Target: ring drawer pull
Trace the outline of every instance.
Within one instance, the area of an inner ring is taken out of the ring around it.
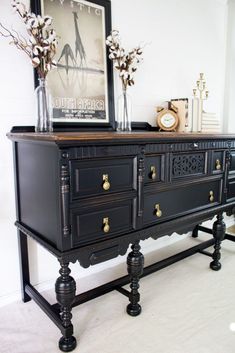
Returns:
[[[155,215],[160,218],[162,216],[162,212],[160,208],[160,204],[156,204],[155,207]]]
[[[104,174],[103,177],[103,188],[106,192],[107,191],[109,190],[111,185],[110,186],[109,178],[108,174]]]
[[[151,166],[151,179],[154,180],[155,180],[157,176],[156,167],[155,166]]]
[[[209,193],[209,199],[211,203],[214,202],[214,193],[215,192],[211,191]]]
[[[110,229],[109,220],[109,218],[104,218],[103,221],[103,229],[104,233],[109,233]]]
[[[216,170],[221,170],[221,164],[219,159],[217,159],[216,162]]]

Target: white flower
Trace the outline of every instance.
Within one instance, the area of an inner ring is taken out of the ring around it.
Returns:
[[[20,2],[16,0],[13,0],[11,4],[12,7],[14,7],[20,4]]]
[[[48,16],[45,16],[44,18],[44,22],[46,27],[51,25],[52,23],[52,17]]]
[[[33,66],[33,67],[37,69],[40,76],[46,77],[47,73],[53,68],[57,66],[57,63],[53,59],[55,55],[57,46],[58,44],[55,30],[53,29],[47,30],[47,27],[51,25],[52,21],[52,16],[45,16],[37,15],[28,11],[24,3],[19,0],[13,0],[11,3],[12,7],[19,16],[25,25],[27,32],[27,38],[24,38],[21,34],[16,32],[15,30],[9,31],[9,37],[11,37],[11,42],[27,54]]]
[[[56,38],[56,34],[55,29],[54,31],[53,29],[49,31],[49,38],[50,40],[54,40]]]
[[[119,58],[121,57],[121,51],[118,49],[115,54],[116,54],[116,57]]]
[[[43,52],[43,48],[40,46],[36,45],[33,49],[33,54],[37,56],[38,55]]]
[[[116,58],[115,54],[113,53],[112,52],[109,56],[110,59],[112,60]]]
[[[129,75],[128,72],[125,71],[123,75],[122,75],[124,79],[128,79]]]
[[[44,19],[39,15],[38,14],[37,18],[39,25],[42,26],[44,25]]]
[[[14,11],[18,11],[17,10],[20,4],[19,1],[12,1],[11,6],[12,6]]]
[[[36,28],[34,28],[30,30],[32,34],[32,35],[36,36],[38,33],[38,29]]]
[[[117,30],[113,30],[111,33],[111,37],[114,38],[119,36],[119,31]]]
[[[58,43],[57,39],[54,39],[51,44],[53,49],[56,49],[58,45]]]
[[[40,63],[40,59],[38,57],[34,57],[32,60],[32,63],[34,68],[38,67]]]
[[[125,67],[126,67],[126,63],[123,57],[121,58],[119,64],[120,62],[120,66]]]
[[[35,18],[32,18],[28,19],[26,26],[27,24],[27,29],[34,29],[38,27],[39,25],[39,23],[37,19]]]
[[[110,34],[107,38],[107,42],[112,42],[112,38],[113,39],[111,35]]]

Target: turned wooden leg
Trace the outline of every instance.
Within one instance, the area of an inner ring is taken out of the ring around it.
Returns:
[[[141,307],[139,304],[140,299],[140,295],[138,291],[139,287],[139,279],[141,275],[143,272],[144,261],[144,257],[140,251],[140,249],[139,240],[132,245],[132,252],[130,252],[127,258],[127,268],[131,283],[130,284],[131,291],[129,295],[129,300],[130,302],[127,307],[127,313],[132,316],[136,316],[140,314],[141,312]]]
[[[60,304],[61,310],[60,314],[62,323],[66,333],[63,335],[59,341],[59,348],[64,352],[69,352],[76,348],[76,339],[73,335],[73,326],[71,322],[72,316],[71,312],[72,308],[72,304],[74,300],[76,291],[76,283],[70,275],[69,263],[64,263],[60,261],[61,268],[59,272],[61,276],[57,280],[55,286],[56,297],[59,304]]]
[[[222,213],[217,215],[217,219],[215,223],[214,221],[213,228],[213,236],[215,239],[214,252],[212,256],[213,260],[210,264],[210,268],[215,271],[216,271],[220,270],[222,266],[219,260],[220,260],[221,256],[220,250],[221,248],[221,243],[224,238],[226,229],[226,226],[224,222],[223,221],[223,215]]]
[[[193,229],[192,233],[192,237],[194,238],[197,238],[198,236],[198,225]]]

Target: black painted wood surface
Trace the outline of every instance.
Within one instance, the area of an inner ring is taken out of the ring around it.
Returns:
[[[211,210],[217,206],[235,202],[235,164],[232,159],[235,154],[235,139],[230,135],[217,135],[140,132],[136,133],[100,133],[61,133],[47,134],[25,133],[12,133],[7,136],[13,140],[17,156],[16,171],[19,214],[17,221],[32,232],[40,239],[63,253],[86,246],[92,264],[119,255],[121,246],[109,247],[107,242],[115,237],[119,243],[126,237],[139,230],[140,239],[147,232],[151,236],[151,228],[158,224],[164,227],[164,222],[180,218],[205,209]],[[103,249],[104,253],[99,257],[92,255],[98,243],[104,243]],[[108,219],[108,233],[104,232],[104,219]],[[108,183],[108,188],[105,188],[105,175]],[[84,264],[79,254],[77,260]],[[225,158],[225,153],[229,153],[229,158]],[[216,169],[219,159],[220,169]],[[213,193],[211,202],[209,193]],[[208,214],[204,211],[205,220]],[[158,216],[156,207],[159,208]]]
[[[17,214],[16,224],[21,237],[19,245],[21,257],[22,289],[23,300],[27,301],[33,298],[56,324],[60,329],[63,335],[59,342],[60,349],[64,351],[74,350],[76,343],[73,333],[71,309],[75,301],[76,286],[69,269],[69,263],[78,261],[85,268],[124,254],[132,243],[132,250],[127,258],[127,263],[131,290],[128,295],[130,303],[127,308],[128,314],[135,316],[140,314],[139,279],[143,272],[144,257],[140,252],[139,242],[150,237],[154,239],[177,232],[181,234],[193,229],[193,236],[197,237],[200,223],[217,215],[217,220],[213,225],[214,251],[210,268],[216,271],[221,268],[221,242],[225,236],[225,226],[223,222],[223,212],[234,213],[235,203],[235,135],[223,135],[152,133],[56,133],[52,134],[12,133],[7,136],[13,141],[15,161],[15,175]],[[57,258],[61,264],[60,275],[56,282],[55,288],[60,310],[60,320],[54,310],[30,285],[26,236],[32,237]],[[126,291],[120,290],[126,295]]]

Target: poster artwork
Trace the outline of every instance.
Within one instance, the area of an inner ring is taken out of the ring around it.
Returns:
[[[87,1],[67,0],[44,0],[43,7],[43,13],[53,16],[53,24],[59,38],[59,43],[57,53],[55,59],[58,65],[57,69],[52,70],[48,78],[48,82],[53,98],[53,122],[108,122],[107,75],[106,50],[105,39],[105,12],[104,7],[98,5]]]

